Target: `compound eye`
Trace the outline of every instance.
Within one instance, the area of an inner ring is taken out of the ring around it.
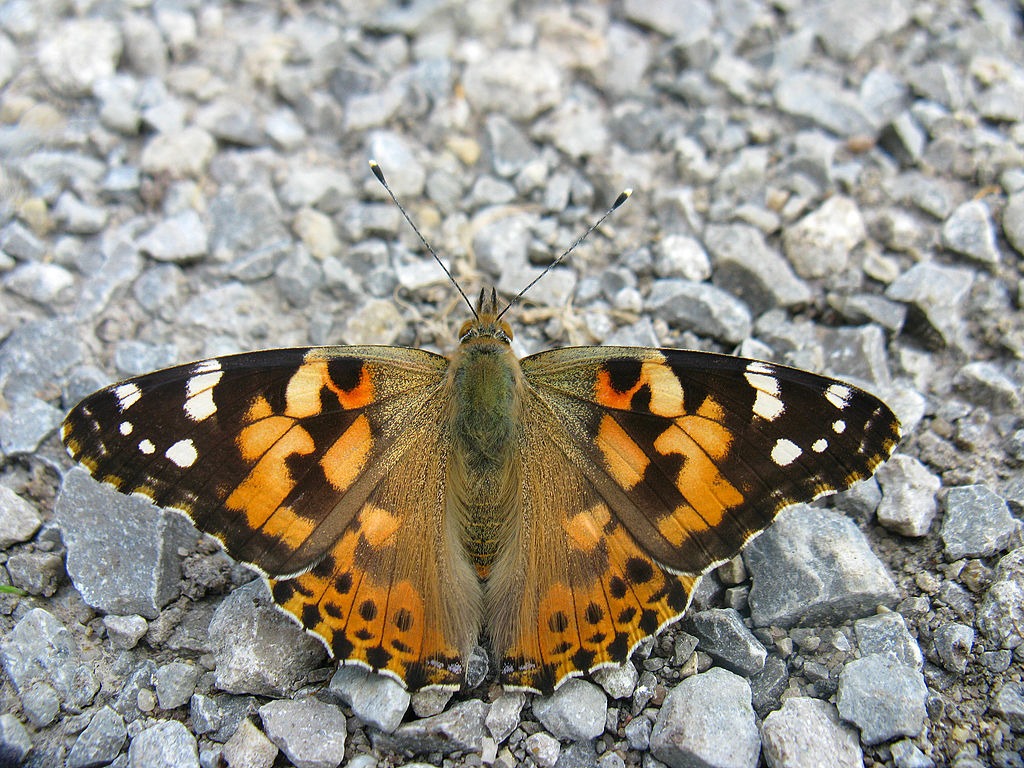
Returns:
[[[502,332],[510,343],[514,337],[511,327],[508,323],[503,320],[499,320],[499,327]]]
[[[459,340],[466,338],[466,337],[472,329],[475,323],[475,320],[466,320],[462,325],[459,331],[458,336]]]

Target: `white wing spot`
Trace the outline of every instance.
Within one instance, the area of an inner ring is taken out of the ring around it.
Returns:
[[[205,373],[221,371],[221,366],[218,359],[214,358],[206,360],[200,362],[195,365],[194,372],[196,375]]]
[[[829,386],[824,395],[827,400],[837,409],[843,409],[848,405],[852,392],[850,388],[842,384],[834,383]]]
[[[783,467],[787,466],[797,459],[802,454],[802,450],[794,443],[786,439],[779,439],[776,443],[771,452],[771,458],[777,465]]]
[[[837,434],[842,434],[845,430],[846,426],[845,421],[841,420],[836,420],[832,425],[833,431]]]
[[[123,412],[137,402],[141,396],[141,391],[136,384],[129,382],[119,385],[113,389],[113,393],[117,401],[117,406],[119,411]]]
[[[828,447],[828,442],[825,438],[820,438],[814,442],[811,447],[813,451],[817,453],[821,453],[825,451]]]
[[[171,461],[179,467],[184,468],[192,467],[198,457],[197,451],[191,439],[184,439],[176,442],[165,451],[165,456]]]
[[[132,423],[128,421],[123,421],[119,426],[119,431],[122,436],[129,436],[132,432],[134,427]]]
[[[155,451],[155,445],[148,439],[143,439],[138,445],[139,450],[144,454],[149,455],[153,454]]]
[[[764,371],[768,367],[763,364],[754,362],[747,365],[747,371],[744,375],[749,385],[757,391],[752,410],[755,415],[768,421],[773,421],[785,412],[785,406],[778,397],[780,389],[778,380]]]
[[[220,381],[223,375],[216,360],[210,360],[198,365],[196,375],[189,379],[186,385],[186,400],[184,408],[189,419],[195,422],[200,422],[212,416],[217,411],[213,396],[213,389]],[[210,363],[217,364],[217,369],[198,372],[204,366],[208,368]]]
[[[761,361],[754,360],[749,362],[746,369],[748,373],[755,374],[762,374],[773,375],[773,369],[771,365]]]

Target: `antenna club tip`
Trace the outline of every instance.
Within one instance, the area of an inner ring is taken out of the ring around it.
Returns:
[[[372,172],[379,181],[386,186],[386,182],[382,171],[378,163],[373,159],[369,159],[369,165]]]
[[[612,210],[616,209],[626,202],[627,199],[631,196],[633,192],[632,188],[628,188],[623,190],[616,199],[612,206]]]

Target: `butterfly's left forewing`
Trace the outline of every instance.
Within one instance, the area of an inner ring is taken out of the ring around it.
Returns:
[[[522,360],[525,385],[524,468],[525,541],[531,550],[524,558],[538,563],[538,596],[514,623],[522,629],[508,647],[503,666],[509,683],[546,690],[569,674],[626,659],[635,642],[683,614],[696,578],[734,555],[786,506],[847,487],[870,474],[891,453],[899,437],[898,420],[875,396],[834,380],[773,364],[699,352],[608,347],[558,349]]]

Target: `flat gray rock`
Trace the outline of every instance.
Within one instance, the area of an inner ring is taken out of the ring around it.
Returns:
[[[928,691],[922,673],[913,667],[902,664],[886,654],[872,654],[846,663],[839,678],[837,704],[841,717],[857,726],[861,733],[861,740],[868,745],[878,744],[900,736],[917,737],[927,716],[925,707]]]
[[[785,255],[801,278],[820,278],[842,272],[846,267],[852,250],[865,239],[867,234],[863,218],[855,202],[848,197],[837,195],[828,199],[819,207],[785,229],[783,237]]]
[[[0,715],[0,756],[12,766],[21,765],[32,748],[32,741],[23,724],[13,714],[5,713]]]
[[[592,683],[575,677],[567,681],[549,696],[535,698],[532,705],[533,713],[549,732],[557,738],[572,741],[582,741],[597,738],[604,730],[608,706],[607,699],[602,691]]]
[[[860,619],[854,622],[858,648],[862,655],[887,655],[903,664],[920,670],[923,665],[923,654],[917,641],[910,632],[902,615],[894,612],[888,612]]]
[[[941,234],[943,245],[949,250],[967,257],[977,262],[993,265],[999,262],[1000,256],[995,237],[995,230],[988,207],[981,200],[973,200],[959,205],[944,223]]]
[[[977,625],[993,646],[1012,649],[1024,643],[1024,547],[1013,550],[1002,558],[997,565],[994,579],[984,596],[977,612]]]
[[[771,527],[744,549],[744,560],[754,580],[749,599],[751,614],[755,626],[783,626],[832,624],[874,613],[878,605],[893,605],[897,598],[896,587],[884,566],[872,552],[863,534],[851,520],[837,513],[804,505],[797,505],[782,512]]]
[[[0,485],[0,550],[4,550],[17,543],[25,542],[32,538],[41,525],[42,521],[34,506],[22,498],[10,488],[4,485]]]
[[[675,327],[733,344],[738,343],[750,335],[752,320],[750,310],[731,294],[708,283],[698,283],[675,279],[663,279],[655,283],[645,301],[645,309],[655,317],[662,319]]]
[[[456,704],[441,714],[400,725],[391,734],[381,733],[374,734],[375,743],[390,749],[407,750],[414,753],[426,753],[479,752],[486,734],[485,721],[489,706],[478,698]]]
[[[975,637],[974,629],[958,622],[948,622],[939,626],[935,631],[932,639],[934,648],[943,668],[951,672],[962,674],[966,672]]]
[[[296,768],[337,768],[344,760],[347,729],[346,717],[338,706],[310,698],[304,698],[293,701],[279,700],[269,702],[261,707],[259,711],[265,733]]]
[[[67,758],[67,768],[91,768],[110,764],[120,753],[127,737],[127,730],[122,716],[108,706],[104,706],[95,713],[86,728],[75,741]]]
[[[70,711],[79,711],[92,701],[100,686],[89,664],[83,661],[73,636],[63,624],[50,613],[40,608],[33,608],[26,613],[0,643],[0,661],[19,695],[26,696],[38,684],[47,686],[55,693],[60,704]]]
[[[411,699],[409,692],[396,681],[388,677],[376,674],[356,665],[345,665],[339,667],[330,681],[330,691],[351,706],[354,714],[362,721],[386,733],[391,733],[398,727],[409,707]]]
[[[688,628],[699,640],[699,648],[713,657],[720,665],[737,674],[747,677],[757,674],[763,669],[767,653],[765,648],[744,624],[741,616],[736,610],[728,609],[709,609],[692,614],[686,622]]]
[[[174,720],[163,720],[147,727],[132,738],[128,754],[128,768],[200,768],[197,740],[182,723]]]
[[[876,479],[882,490],[882,497],[876,512],[879,522],[886,528],[908,537],[919,537],[927,535],[938,509],[936,495],[941,485],[941,479],[929,471],[923,463],[910,455],[898,454],[893,456],[876,471]]]
[[[841,722],[835,705],[813,698],[793,697],[786,700],[781,708],[766,717],[761,728],[762,747],[766,763],[773,768],[813,768],[826,765],[835,768],[861,768],[865,762],[856,730]]]
[[[494,111],[500,111],[512,119],[527,120],[556,105],[562,100],[564,86],[560,69],[544,55],[536,51],[518,50],[496,50],[490,55],[470,64],[463,73],[462,81],[467,99],[474,108],[482,114]]]
[[[327,657],[323,644],[303,631],[294,620],[273,604],[263,579],[256,579],[235,590],[222,601],[211,619],[209,630],[216,666],[217,687],[229,693],[280,696],[295,688],[311,670],[317,667]]]
[[[1014,536],[1021,532],[1021,523],[1011,514],[1006,501],[984,485],[971,485],[949,488],[944,501],[945,512],[940,532],[945,548],[946,557],[951,561],[967,557],[989,557],[1005,550]]]
[[[907,328],[932,346],[963,347],[966,342],[962,320],[959,311],[971,289],[975,278],[973,270],[959,267],[952,267],[923,261],[913,266],[887,287],[886,294],[888,298],[906,303],[910,311],[907,322]]]
[[[149,619],[157,618],[161,608],[179,595],[181,572],[179,549],[192,549],[198,536],[193,526],[179,514],[162,511],[146,500],[119,494],[92,479],[85,470],[76,467],[66,473],[54,509],[67,547],[67,573],[85,601],[94,608],[117,614],[137,614]],[[97,568],[95,563],[104,563],[104,568]]]
[[[750,688],[744,679],[721,668],[712,668],[706,672],[685,679],[670,691],[659,712],[650,740],[651,754],[673,768],[689,768],[693,766],[706,766],[710,768],[753,768],[757,765],[761,745],[751,701]]]

